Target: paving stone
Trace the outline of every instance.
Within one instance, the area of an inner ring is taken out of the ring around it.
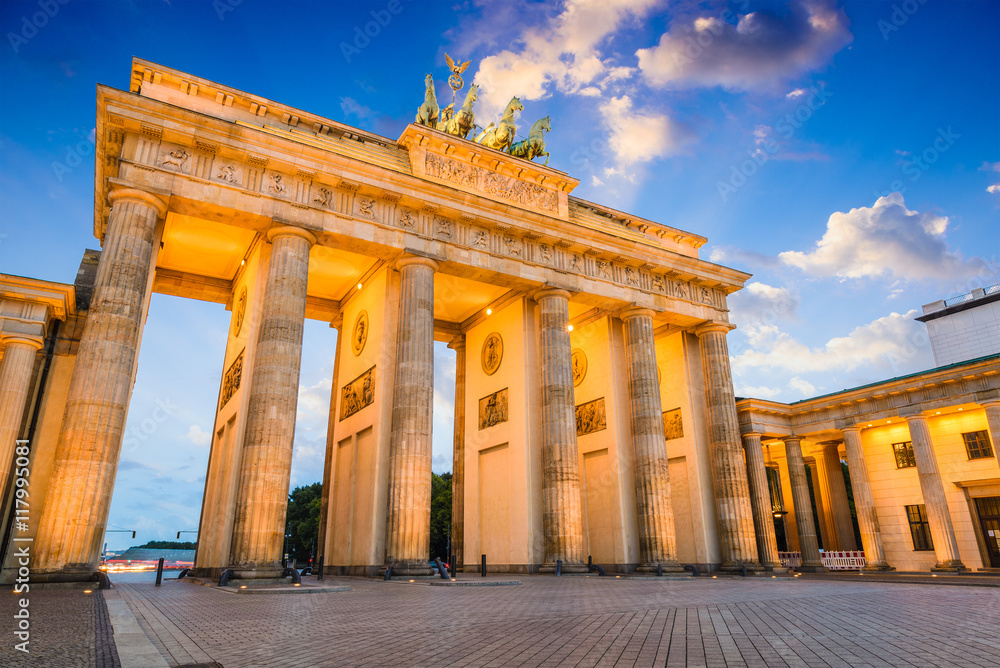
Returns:
[[[1000,666],[1000,643],[992,634],[1000,623],[1000,589],[991,588],[799,579],[794,581],[693,578],[660,582],[577,577],[521,576],[521,587],[434,587],[349,578],[327,578],[326,584],[352,587],[349,591],[312,595],[237,596],[168,580],[162,587],[122,581],[114,591],[133,613],[139,626],[170,666],[216,665],[228,668],[314,666],[668,666],[743,667]],[[32,639],[30,659],[12,650],[12,616],[5,613],[0,624],[6,640],[0,648],[0,666],[119,667],[102,597],[71,590],[32,591]],[[4,610],[14,610],[12,597]]]

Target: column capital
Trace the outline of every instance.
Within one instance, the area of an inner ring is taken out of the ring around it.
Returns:
[[[157,211],[158,218],[165,216],[168,207],[166,202],[159,196],[149,192],[131,187],[121,186],[113,186],[108,195],[109,202],[113,205],[119,200],[126,200],[137,201],[153,208]]]
[[[980,406],[984,409],[992,407],[1000,408],[1000,399],[994,399],[990,400],[986,400],[978,402]]]
[[[747,431],[745,432],[741,432],[741,437],[746,438],[751,438],[755,437],[763,439],[763,432],[751,431]]]
[[[854,424],[856,425],[850,425],[839,428],[842,433],[852,432],[860,434],[864,427]]]
[[[572,296],[570,292],[564,289],[553,287],[543,287],[534,293],[532,297],[534,301],[539,302],[543,299],[550,297],[561,297],[568,301]]]
[[[305,240],[312,246],[318,242],[317,237],[311,232],[302,228],[295,227],[287,225],[275,224],[266,231],[266,239],[273,243],[276,238],[283,236],[291,236],[301,238]]]
[[[730,331],[736,328],[736,326],[728,323],[717,321],[706,321],[706,322],[698,326],[694,329],[694,334],[700,338],[705,334],[714,333],[721,333],[725,336]]]
[[[917,422],[921,421],[925,422],[928,420],[928,416],[922,413],[917,413],[910,415],[900,415],[899,417],[903,420],[908,424],[912,422]]]
[[[645,307],[633,306],[622,311],[619,316],[622,321],[627,321],[634,318],[644,317],[651,319],[655,316],[655,311]]]
[[[408,255],[398,259],[395,264],[395,269],[399,271],[406,267],[413,266],[424,266],[429,267],[432,271],[437,272],[439,269],[439,263],[436,261],[430,258],[420,256]]]
[[[785,436],[780,438],[780,440],[787,444],[789,442],[793,441],[799,443],[802,441],[802,437],[793,435],[791,436]]]
[[[33,347],[37,350],[40,350],[45,346],[41,340],[31,337],[21,335],[9,334],[5,335],[0,335],[0,340],[4,345],[17,344],[28,345]]]
[[[466,349],[466,335],[463,333],[455,337],[452,341],[448,343],[447,347],[457,351]]]

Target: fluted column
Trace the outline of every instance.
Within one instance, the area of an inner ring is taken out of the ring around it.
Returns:
[[[722,561],[721,569],[725,571],[740,571],[744,565],[750,570],[760,570],[747,475],[742,449],[730,367],[726,335],[732,327],[725,323],[709,322],[697,328],[694,333],[699,337],[704,381],[714,488],[717,510]]]
[[[452,478],[452,520],[451,543],[455,561],[452,568],[459,569],[464,565],[464,495],[465,469],[465,402],[466,380],[466,343],[465,336],[463,333],[448,346],[456,351],[456,376],[454,406],[453,469]]]
[[[232,567],[237,578],[266,578],[280,575],[297,404],[310,249],[316,240],[312,234],[299,228],[283,226],[270,229],[267,236],[272,245],[266,282],[261,300],[261,320],[257,335],[255,361],[249,391],[246,427],[231,551]]]
[[[557,560],[562,560],[562,572],[585,572],[581,491],[575,413],[575,400],[571,356],[568,301],[571,295],[563,290],[549,288],[536,293],[539,315],[541,394],[543,527],[544,533],[544,562],[540,572],[554,572]]]
[[[796,437],[784,438],[796,523],[799,540],[802,565],[799,570],[807,572],[818,572],[825,571],[820,558],[816,529],[805,468],[800,439]]]
[[[914,415],[905,418],[909,429],[922,494],[924,501],[937,560],[937,565],[931,570],[961,570],[966,568],[960,558],[956,538],[944,488],[933,447],[926,416]]]
[[[1000,401],[990,401],[981,403],[986,415],[989,434],[991,439],[994,456],[1000,461]]]
[[[40,579],[73,581],[86,580],[96,571],[113,489],[140,342],[141,327],[156,253],[155,242],[157,220],[167,212],[165,202],[149,193],[121,187],[108,195],[112,206],[95,281],[94,293],[80,341],[66,402],[45,509],[36,539],[35,572]]]
[[[406,257],[399,260],[396,266],[400,273],[399,313],[390,444],[390,477],[388,527],[386,553],[395,573],[402,575],[430,575],[429,563],[432,444],[434,307],[434,276],[438,263],[426,258]]]
[[[760,564],[767,570],[783,569],[778,554],[774,524],[774,518],[760,433],[750,432],[742,435],[747,467],[749,488]]]
[[[871,488],[870,479],[863,451],[860,427],[847,427],[842,430],[843,434],[855,505],[866,561],[866,565],[863,570],[875,571],[894,570],[886,561],[878,519]]]
[[[824,469],[827,477],[827,485],[829,492],[829,501],[836,537],[836,549],[843,551],[857,550],[851,517],[848,497],[839,454],[839,443],[828,443],[823,446]]]
[[[639,571],[656,571],[658,566],[666,570],[683,571],[676,558],[676,537],[671,497],[669,471],[665,440],[654,336],[653,313],[650,309],[634,308],[623,312],[625,347],[628,369],[628,388],[631,412],[630,421],[635,463],[637,513],[640,558]]]
[[[9,479],[14,462],[15,443],[18,437],[30,388],[30,383],[37,351],[41,349],[42,342],[33,338],[10,336],[4,338],[3,356],[0,360],[0,473],[5,481]]]

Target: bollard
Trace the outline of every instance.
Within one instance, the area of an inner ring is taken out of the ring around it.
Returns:
[[[594,570],[593,569],[592,555],[588,555],[588,561],[587,565],[588,567],[588,571]]]
[[[658,563],[657,566],[657,577],[662,576],[662,564]]]
[[[555,575],[557,576],[561,576],[561,574],[562,560],[557,560],[556,565]]]
[[[439,558],[435,557],[434,561],[438,571],[439,577],[444,580],[446,580],[449,578],[448,571],[443,564]]]
[[[484,553],[481,557],[481,576],[484,577],[486,576],[487,568],[487,563],[486,556]]]
[[[452,553],[449,560],[450,568],[450,574],[452,578],[456,577],[457,570],[456,561],[456,554]]]
[[[318,565],[317,580],[319,581],[323,580],[323,576],[324,556],[320,554]]]
[[[156,576],[155,586],[159,587],[161,584],[164,562],[164,558],[162,556],[158,561]]]

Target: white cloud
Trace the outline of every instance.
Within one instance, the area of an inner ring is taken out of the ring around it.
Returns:
[[[735,396],[742,397],[746,397],[764,399],[771,399],[781,394],[782,390],[779,388],[774,388],[763,386],[737,385],[734,389]]]
[[[203,431],[198,425],[191,424],[187,434],[187,438],[196,445],[201,446],[209,445],[211,441],[211,433]]]
[[[872,207],[863,207],[832,214],[828,219],[826,231],[812,251],[785,251],[778,256],[782,262],[815,276],[849,278],[889,276],[911,280],[936,279],[955,280],[974,275],[978,267],[951,249],[944,239],[949,222],[948,218],[931,213],[921,213],[907,209],[902,195],[896,192],[878,199]]]
[[[1000,193],[1000,184],[995,184],[987,187],[987,192],[988,192],[992,194]]]
[[[981,171],[991,171],[1000,172],[1000,161],[992,163],[984,162],[979,169]],[[1000,193],[1000,183],[989,185],[986,189],[988,193],[993,194]]]
[[[797,88],[787,93],[785,97],[788,99],[795,99],[803,95],[807,92],[804,88]]]
[[[749,325],[743,329],[752,347],[732,359],[734,373],[741,374],[753,368],[783,369],[796,374],[815,372],[848,371],[860,368],[883,377],[897,374],[900,368],[928,368],[930,360],[928,341],[924,325],[914,320],[919,311],[912,310],[904,314],[894,313],[858,327],[845,336],[832,338],[821,347],[811,348],[772,325]]]
[[[642,15],[650,7],[656,4],[656,0],[568,0],[562,12],[549,20],[548,24],[527,30],[520,37],[517,49],[503,51],[482,60],[474,79],[481,87],[479,115],[488,122],[503,109],[513,95],[525,100],[537,100],[544,97],[554,88],[565,93],[577,93],[600,82],[604,78],[620,79],[628,75],[625,68],[604,64],[596,47],[609,35],[613,33],[627,17]]]
[[[790,388],[800,393],[804,397],[809,397],[815,394],[816,390],[815,386],[813,384],[798,377],[793,377],[788,383]]]
[[[683,127],[675,123],[666,115],[648,111],[637,111],[633,109],[631,97],[625,95],[621,97],[613,97],[601,106],[601,111],[609,133],[609,146],[613,154],[617,167],[606,172],[622,174],[624,169],[635,164],[674,154],[689,141],[689,135]]]
[[[780,15],[763,10],[738,16],[728,10],[719,17],[701,17],[689,23],[676,22],[661,37],[658,46],[637,51],[640,69],[651,85],[682,87],[699,86],[718,86],[738,90],[774,87],[824,63],[852,39],[845,14],[824,0],[800,0],[791,4],[787,13]]]
[[[799,297],[787,288],[773,286],[759,282],[751,282],[727,299],[731,310],[730,321],[740,328],[744,327],[744,323],[772,323],[781,318],[794,317],[799,304]]]

